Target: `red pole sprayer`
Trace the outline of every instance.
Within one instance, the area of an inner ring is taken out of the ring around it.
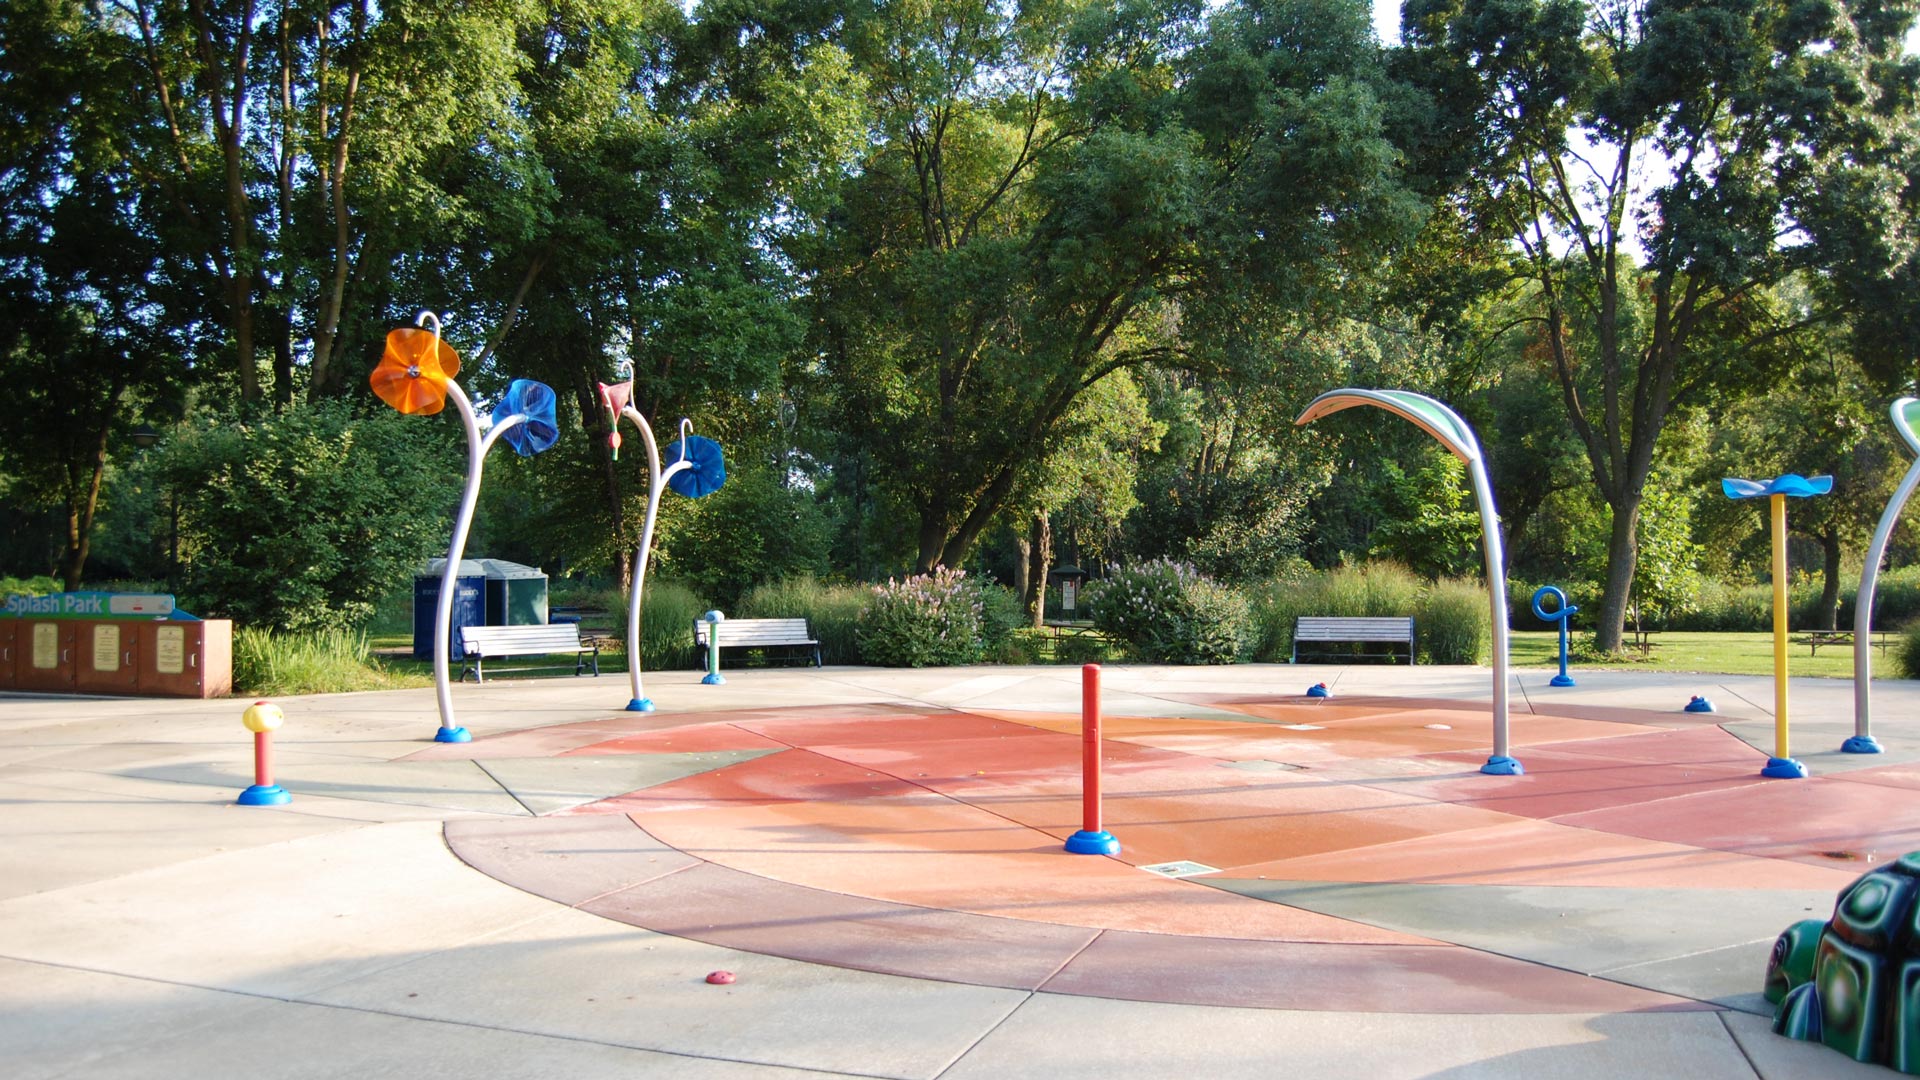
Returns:
[[[1066,840],[1065,849],[1068,853],[1085,854],[1117,855],[1121,848],[1116,838],[1102,828],[1100,667],[1089,663],[1082,668],[1083,707],[1082,730],[1083,797],[1083,827]]]

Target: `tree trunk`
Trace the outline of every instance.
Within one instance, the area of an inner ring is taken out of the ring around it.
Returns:
[[[1030,571],[1031,541],[1027,535],[1016,535],[1015,542],[1017,555],[1014,571],[1014,581],[1013,588],[1020,601],[1023,611],[1031,611],[1033,598],[1031,585],[1032,579]]]
[[[941,555],[946,543],[944,504],[943,500],[937,504],[922,509],[917,537],[918,549],[915,567],[916,574],[930,574],[942,562]]]
[[[1036,514],[1032,524],[1029,545],[1028,575],[1033,583],[1033,605],[1031,609],[1032,627],[1039,630],[1044,624],[1044,613],[1048,575],[1052,559],[1052,536],[1049,514],[1043,511]]]
[[[1613,508],[1613,518],[1609,541],[1607,578],[1596,628],[1596,648],[1603,653],[1618,652],[1621,648],[1624,626],[1637,564],[1637,521],[1642,495],[1636,491]]]
[[[77,482],[80,478],[70,468],[66,512],[66,541],[60,564],[60,571],[65,591],[79,591],[85,564],[90,550],[90,541],[106,464],[110,421],[102,420],[89,457],[89,472],[84,486]],[[103,415],[112,416],[124,392],[121,386],[116,385]]]
[[[1837,530],[1829,529],[1820,535],[1823,555],[1823,588],[1814,628],[1828,630],[1836,629],[1839,598],[1841,563],[1841,544]]]

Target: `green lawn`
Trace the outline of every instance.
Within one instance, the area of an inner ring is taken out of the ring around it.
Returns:
[[[1581,669],[1702,672],[1764,675],[1773,673],[1773,636],[1769,633],[1702,633],[1662,632],[1653,634],[1654,649],[1649,659],[1614,663],[1583,663],[1576,654],[1569,667],[1574,674]],[[1849,678],[1853,675],[1853,651],[1847,647],[1822,646],[1815,657],[1803,643],[1789,646],[1789,670],[1792,675]],[[1557,633],[1549,631],[1512,632],[1511,659],[1516,666],[1557,667]],[[1891,657],[1876,648],[1873,660],[1874,675],[1881,677],[1900,677]]]

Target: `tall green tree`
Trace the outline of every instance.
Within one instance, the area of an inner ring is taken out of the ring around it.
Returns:
[[[1025,463],[1043,453],[1079,398],[1111,372],[1157,364],[1249,376],[1356,290],[1383,253],[1417,229],[1421,212],[1396,181],[1399,155],[1383,135],[1382,72],[1364,4],[1318,0],[1244,0],[1211,8],[1185,0],[1017,5],[919,0],[856,9],[846,39],[868,86],[869,144],[818,244],[798,252],[816,308],[815,345],[838,395],[837,427],[875,462],[877,476],[911,511],[917,568],[959,564],[1015,492]]]
[[[1662,430],[1676,408],[1717,406],[1778,374],[1763,363],[1769,343],[1839,316],[1868,283],[1888,283],[1902,266],[1908,179],[1920,69],[1901,49],[1914,12],[1905,1],[1851,5],[1763,0],[1408,0],[1399,69],[1431,95],[1431,121],[1421,147],[1423,168],[1462,177],[1456,190],[1478,228],[1508,239],[1518,250],[1512,271],[1527,282],[1569,420],[1584,449],[1593,483],[1613,515],[1597,644],[1617,649],[1634,579],[1642,507]],[[1796,310],[1758,301],[1765,288],[1798,273],[1827,284],[1816,303]]]
[[[78,7],[55,0],[23,0],[0,9],[0,382],[9,392],[8,420],[0,426],[0,473],[8,474],[11,513],[51,509],[60,522],[57,572],[68,589],[78,588],[89,556],[93,525],[111,463],[148,411],[166,412],[191,374],[183,359],[196,343],[197,320],[181,279],[192,271],[163,243],[163,213],[141,200],[138,170],[120,154],[119,133],[131,121],[126,84],[109,60],[114,43],[92,26]]]

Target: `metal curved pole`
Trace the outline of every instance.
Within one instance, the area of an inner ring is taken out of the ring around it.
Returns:
[[[623,406],[621,415],[631,419],[641,434],[647,455],[649,484],[647,505],[641,539],[634,556],[628,611],[627,648],[631,695],[626,711],[653,712],[656,706],[643,690],[641,665],[641,613],[645,574],[660,501],[666,479],[692,466],[684,455],[665,470],[661,469],[657,443],[646,418],[630,405]]]
[[[1497,514],[1494,507],[1490,481],[1482,459],[1477,456],[1469,464],[1483,531],[1484,558],[1489,588],[1493,649],[1493,754],[1481,771],[1504,775],[1517,774],[1521,765],[1509,753],[1509,691],[1508,678],[1509,634],[1503,546],[1499,535]]]
[[[1493,753],[1479,771],[1491,775],[1523,775],[1524,767],[1509,754],[1509,701],[1508,668],[1509,642],[1503,548],[1498,531],[1498,518],[1480,444],[1469,425],[1443,402],[1410,391],[1343,388],[1322,393],[1307,405],[1295,422],[1299,426],[1348,408],[1367,405],[1384,409],[1412,423],[1435,438],[1470,469],[1482,528],[1493,637]]]
[[[1868,550],[1856,599],[1854,657],[1855,734],[1844,742],[1841,750],[1852,753],[1879,753],[1883,748],[1870,731],[1871,687],[1871,632],[1873,607],[1880,567],[1893,530],[1906,504],[1920,483],[1920,458],[1909,468],[1883,512]]]
[[[447,380],[447,391],[459,414],[467,437],[468,457],[467,475],[437,599],[435,631],[434,670],[440,725],[434,741],[462,743],[471,741],[470,732],[455,723],[450,680],[451,610],[459,566],[469,532],[481,482],[485,454],[505,431],[527,419],[518,413],[495,425],[483,439],[471,402],[455,381]]]

